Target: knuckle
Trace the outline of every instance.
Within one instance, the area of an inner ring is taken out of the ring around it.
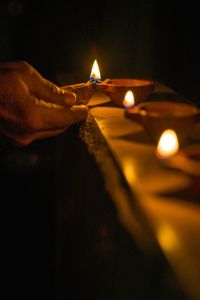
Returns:
[[[17,142],[18,146],[24,147],[29,145],[32,141],[32,139],[28,136],[22,136],[24,137],[20,137],[16,139],[16,144]]]
[[[9,144],[10,144],[17,147],[23,147],[29,145],[32,141],[34,139],[30,138],[33,136],[29,135],[21,134],[18,133],[16,134],[16,133],[10,136],[9,134],[7,138],[9,139]]]
[[[50,101],[53,97],[54,100],[56,97],[59,97],[60,100],[60,97],[64,99],[65,95],[64,97],[64,92],[57,86],[51,82],[46,79],[44,79],[44,88],[42,92],[42,97],[45,98],[49,99]]]
[[[50,81],[46,80],[46,84],[48,88],[49,92],[49,93],[56,94],[61,94],[62,92],[62,90]]]
[[[32,66],[25,61],[22,60],[18,62],[18,69],[20,72],[30,74],[28,73],[32,74],[34,69],[33,68]]]
[[[27,62],[22,60],[20,60],[19,62],[18,60],[18,65],[19,69],[23,70],[28,68],[29,66]]]

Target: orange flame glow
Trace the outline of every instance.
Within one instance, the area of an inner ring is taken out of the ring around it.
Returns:
[[[90,76],[90,79],[93,80],[97,81],[101,79],[101,77],[99,68],[96,58],[93,64]]]
[[[162,134],[160,138],[157,146],[156,153],[159,158],[167,158],[173,155],[177,152],[179,148],[179,144],[177,136],[175,131],[171,129],[166,129]]]
[[[133,107],[135,103],[135,101],[133,93],[131,90],[128,90],[125,95],[123,102],[124,107],[127,108]]]

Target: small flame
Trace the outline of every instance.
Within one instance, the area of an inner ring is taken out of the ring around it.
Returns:
[[[177,152],[179,148],[179,144],[177,136],[175,131],[171,129],[166,129],[162,134],[159,140],[157,147],[156,152],[159,158],[168,158],[168,157],[173,155]]]
[[[101,77],[99,68],[96,58],[93,64],[90,76],[90,80],[97,82],[101,80]]]
[[[130,108],[134,106],[135,102],[134,96],[132,91],[130,90],[128,90],[125,95],[123,102],[123,104],[125,108]]]

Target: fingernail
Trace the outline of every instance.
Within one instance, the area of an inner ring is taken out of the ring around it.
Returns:
[[[76,102],[76,94],[71,92],[65,92],[67,91],[64,92],[65,98],[65,104],[68,105],[74,105]]]
[[[72,111],[77,111],[75,110],[80,111],[81,110],[85,112],[86,113],[90,112],[89,111],[89,107],[85,105],[74,105],[72,109],[74,110]]]
[[[79,107],[87,112],[89,111],[89,107],[85,105],[81,105],[77,106]]]

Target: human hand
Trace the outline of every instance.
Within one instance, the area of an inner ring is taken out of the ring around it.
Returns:
[[[88,109],[87,106],[81,105],[77,106],[73,105],[76,101],[76,95],[70,91],[65,91],[43,77],[32,66],[25,62],[22,61],[18,62],[0,62],[0,133],[7,137],[11,142],[20,146],[24,146],[30,144],[32,141],[57,135],[65,130],[71,125],[85,119],[88,113]]]

